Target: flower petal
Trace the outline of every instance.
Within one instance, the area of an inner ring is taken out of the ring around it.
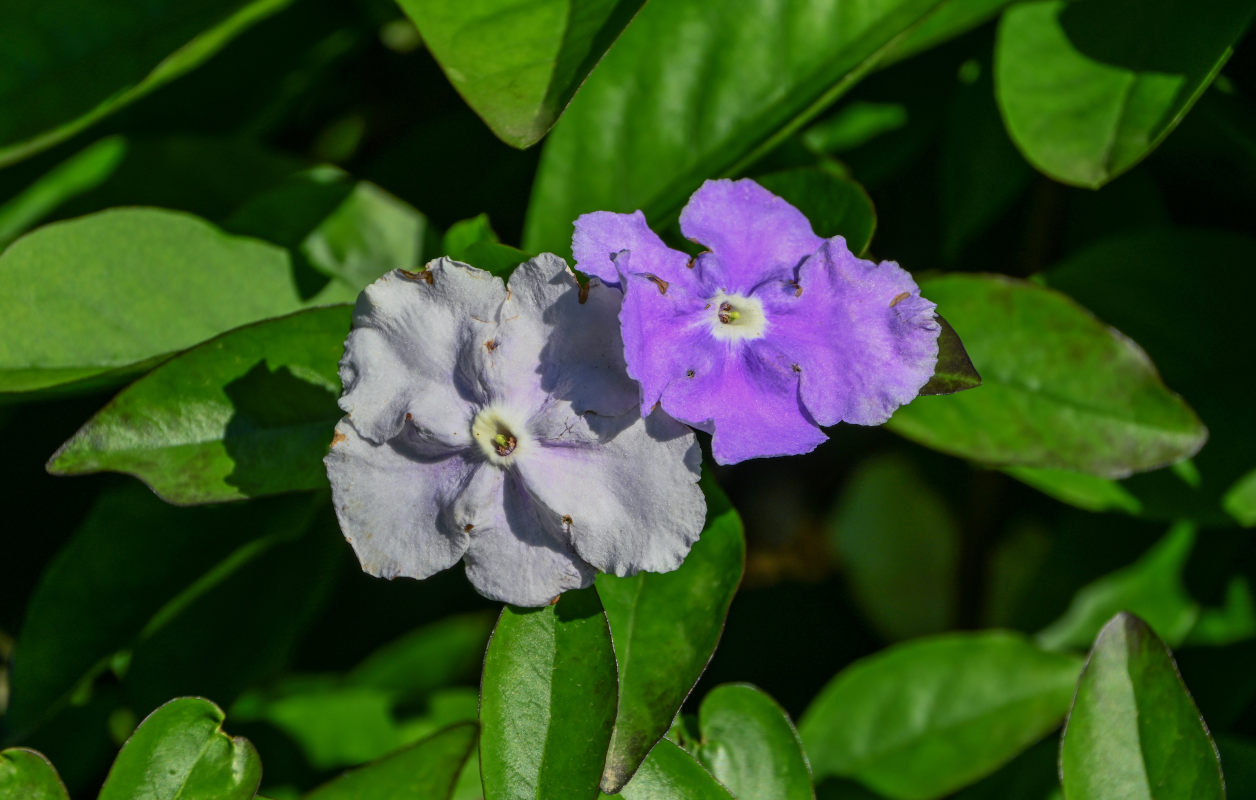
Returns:
[[[636,405],[639,389],[626,373],[617,317],[622,294],[596,280],[590,282],[582,303],[580,286],[563,259],[546,252],[516,268],[509,282],[509,295],[502,306],[497,338],[487,355],[490,366],[490,389],[495,398],[534,412],[551,397],[573,403],[579,412],[590,411],[615,416]]]
[[[876,263],[856,258],[840,236],[829,240],[799,269],[800,294],[792,287],[760,292],[770,321],[768,340],[800,367],[800,399],[819,424],[827,426],[842,422],[866,425],[884,424],[898,407],[911,401],[932,375],[936,365],[940,324],[935,320],[934,304],[923,298],[912,276],[893,262]]]
[[[798,395],[798,377],[785,357],[763,339],[728,347],[725,357],[710,357],[686,379],[673,381],[662,394],[662,408],[673,417],[713,433],[712,454],[719,464],[732,464],[751,458],[808,453],[827,438],[801,404]]]
[[[619,420],[586,415],[577,420],[585,429],[578,438],[584,441],[603,440],[599,446],[544,446],[534,449],[518,466],[528,492],[564,526],[580,556],[598,569],[620,575],[631,575],[641,571],[664,572],[677,568],[701,533],[705,516],[705,500],[697,484],[701,454],[693,434],[687,428],[657,411],[644,420],[632,412]]]
[[[375,445],[360,435],[352,422],[347,418],[338,423],[330,450],[325,460],[335,508],[343,533],[354,549],[365,572],[390,579],[398,576],[424,578],[458,563],[468,546],[468,535],[446,509],[451,509],[464,485],[476,471],[476,464],[456,455],[435,459],[418,459],[389,443]]]
[[[626,273],[624,279],[625,296],[619,318],[623,339],[627,374],[641,384],[641,414],[646,417],[659,401],[668,384],[681,378],[711,357],[707,351],[718,346],[709,332],[702,327],[700,318],[705,302],[679,286],[663,288],[642,275]]]
[[[686,237],[702,244],[712,251],[711,255],[702,257],[700,266],[705,284],[731,292],[747,293],[765,280],[790,276],[801,261],[819,248],[823,240],[815,235],[809,222],[803,214],[786,201],[749,179],[735,180],[707,180],[692,196],[680,215],[680,228]]]
[[[592,583],[596,571],[576,554],[559,522],[544,509],[538,507],[521,485],[517,476],[493,468],[482,470],[476,477],[479,484],[473,493],[482,499],[480,507],[488,512],[474,530],[464,559],[467,577],[481,594],[491,599],[519,606],[543,606],[565,591],[586,587]]]
[[[572,245],[577,269],[613,285],[618,284],[620,280],[616,262],[618,254],[625,250],[635,253],[634,269],[653,274],[666,281],[690,280],[686,276],[689,258],[685,253],[670,248],[649,228],[643,213],[639,210],[629,214],[599,211],[582,215],[575,221]]]
[[[423,273],[394,270],[367,287],[358,300],[339,371],[345,389],[339,404],[353,419],[355,427],[365,438],[380,444],[399,434],[409,413],[412,423],[432,439],[452,448],[467,446],[470,434],[465,424],[467,402],[483,400],[483,359],[474,343],[491,340],[496,327],[496,313],[507,293],[503,282],[486,272],[443,258],[433,261]]]

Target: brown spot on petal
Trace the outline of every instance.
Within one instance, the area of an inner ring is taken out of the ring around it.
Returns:
[[[407,412],[404,417],[406,421],[412,421],[413,417],[411,413]]]
[[[582,305],[585,304],[588,298],[589,290],[589,284],[587,283],[579,285],[578,294],[578,303]]]
[[[468,523],[463,527],[464,532],[469,532],[473,530],[474,526],[473,524]]]
[[[686,377],[691,378],[695,377],[695,371],[691,369],[686,372]]]
[[[801,373],[801,369],[798,364],[793,364],[792,367],[793,371],[797,373]]]
[[[795,296],[800,297],[803,292],[803,287],[796,281],[791,281],[790,284],[795,287]]]
[[[331,446],[335,447],[334,446],[346,440],[347,436],[340,432],[335,432],[331,441]]]
[[[562,521],[565,526],[571,527],[573,523],[573,518],[569,515],[562,515]]]
[[[895,296],[890,303],[891,308],[895,306],[900,302],[905,299],[911,296],[911,292],[904,292]]]
[[[498,342],[495,340],[490,340],[484,343],[486,348],[489,352],[494,351],[498,346]]]
[[[646,279],[654,283],[658,288],[661,294],[665,295],[669,286],[668,282],[652,274],[645,274]]]

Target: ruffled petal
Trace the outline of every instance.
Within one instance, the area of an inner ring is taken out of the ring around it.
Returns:
[[[886,422],[898,407],[911,401],[932,375],[936,365],[940,327],[934,316],[935,304],[921,297],[919,288],[909,273],[893,262],[876,263],[854,257],[840,236],[829,240],[799,268],[798,289],[787,287],[759,293],[770,320],[767,339],[799,368],[801,401],[819,424],[827,426],[842,422],[874,426]]]
[[[431,263],[425,272],[416,273],[394,270],[367,287],[358,300],[339,373],[345,390],[339,402],[363,437],[377,443],[388,441],[401,431],[407,420],[433,441],[454,449],[470,444],[465,422],[467,404],[484,401],[482,342],[494,338],[497,312],[507,293],[500,278],[443,257]]]
[[[703,245],[713,252],[702,257],[699,267],[706,285],[732,292],[747,293],[766,280],[790,277],[799,263],[819,248],[823,240],[815,235],[807,218],[791,204],[749,179],[736,180],[707,180],[692,196],[680,215],[680,225],[683,235]]]
[[[580,557],[600,570],[623,576],[643,571],[664,572],[677,568],[701,533],[705,516],[705,499],[697,484],[701,455],[692,431],[658,411],[643,420],[633,412],[619,420],[585,416],[576,421],[581,428],[561,443],[550,441],[530,452],[518,465],[527,491],[564,527]],[[601,445],[585,444],[600,439]]]
[[[689,257],[684,253],[670,248],[649,228],[643,213],[639,210],[629,214],[600,211],[582,215],[575,221],[572,245],[576,268],[609,284],[618,284],[620,279],[617,267],[619,253],[626,250],[635,254],[633,270],[651,273],[666,281],[681,281],[692,280],[687,276]]]
[[[432,459],[417,459],[390,443],[375,444],[360,436],[353,423],[344,418],[338,425],[325,463],[332,491],[334,507],[346,539],[351,543],[365,572],[390,579],[398,576],[425,578],[457,563],[468,547],[468,536],[461,521],[452,512],[456,500],[477,470],[477,464],[458,455]]]
[[[713,433],[712,454],[719,464],[732,464],[751,458],[800,454],[810,452],[827,438],[801,404],[798,395],[798,377],[787,359],[762,339],[727,348],[726,357],[711,357],[688,378],[671,382],[662,395],[662,409],[677,419]]]
[[[619,317],[622,334],[627,374],[640,383],[641,414],[646,417],[659,401],[668,384],[675,380],[682,380],[690,372],[700,368],[705,370],[707,361],[712,357],[710,352],[716,345],[709,332],[702,327],[700,316],[704,309],[705,300],[689,293],[681,286],[660,286],[656,282],[638,274],[624,274],[625,295]]]
[[[560,523],[545,509],[538,507],[515,476],[494,468],[484,470],[483,483],[474,493],[487,499],[482,505],[481,523],[472,531],[471,540],[465,556],[465,570],[469,580],[482,595],[494,600],[520,606],[544,606],[563,592],[589,586],[597,571],[577,555]]]

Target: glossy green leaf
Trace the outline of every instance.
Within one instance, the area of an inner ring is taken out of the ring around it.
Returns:
[[[615,717],[616,697],[616,669],[610,631],[596,592],[592,588],[564,593],[555,604],[533,609],[504,608],[486,651],[481,689],[481,771],[486,800],[515,800],[519,798],[595,798]]]
[[[951,394],[980,386],[983,380],[975,368],[960,338],[945,318],[938,314],[936,318],[941,327],[938,341],[939,349],[937,364],[934,373],[919,393],[923,396]]]
[[[733,800],[734,796],[711,775],[694,757],[669,740],[664,739],[658,742],[627,785],[616,795],[598,795],[604,800],[614,797],[626,800]]]
[[[1080,681],[1061,742],[1060,777],[1069,800],[1187,800],[1207,800],[1226,797],[1218,755],[1205,724],[1180,677],[1170,651],[1145,623],[1124,611],[1107,623],[1097,638]]]
[[[106,7],[79,0],[14,0],[7,4],[5,25],[0,29],[0,107],[23,110],[0,117],[0,166],[17,161],[65,139],[204,62],[242,31],[290,4],[291,0],[213,0],[192,6],[172,0],[121,0]],[[65,79],[69,69],[74,79]]]
[[[225,501],[327,486],[323,463],[333,427],[342,415],[336,401],[340,390],[337,368],[350,322],[350,307],[337,306],[305,311],[235,329],[175,357],[123,390],[54,454],[47,467],[55,475],[73,475],[104,471],[126,472],[141,479],[167,501],[183,505]]]
[[[337,167],[319,166],[298,173],[248,201],[223,222],[223,228],[234,233],[256,237],[289,248],[295,261],[331,278],[338,279],[359,290],[394,268],[415,269],[423,265],[435,242],[426,218],[411,206],[372,183],[354,180]]]
[[[483,214],[453,224],[446,233],[442,245],[442,252],[449,257],[484,269],[507,280],[516,266],[529,259],[530,255],[516,248],[501,243],[487,216]]]
[[[313,285],[297,272],[285,250],[253,239],[229,236],[197,217],[158,209],[117,209],[50,225],[22,237],[0,255],[0,279],[7,289],[0,298],[0,392],[27,391],[95,378],[123,376],[164,356],[241,325],[313,305],[352,300],[357,292],[347,285],[315,274]]]
[[[1226,62],[1233,46],[1250,22],[1255,7],[1246,0],[1217,0],[1205,14],[1187,0],[1089,0],[1083,4],[1060,0],[1039,0],[1015,5],[1003,15],[996,50],[996,93],[1009,133],[1028,160],[1052,179],[1096,189],[1137,164],[1171,132]]]
[[[428,0],[398,0],[458,92],[502,141],[519,148],[529,147],[544,137],[598,61],[646,0],[529,0],[523,3],[506,0],[467,0],[455,4]]]
[[[1194,455],[1208,435],[1190,407],[1165,387],[1146,354],[1130,340],[1103,324],[1064,295],[1029,283],[994,275],[950,275],[921,281],[922,294],[935,302],[964,336],[964,345],[984,377],[981,388],[951,396],[920,398],[899,410],[888,424],[891,429],[927,446],[988,464],[1067,468],[1115,478],[1161,466]]]
[[[791,203],[809,219],[816,234],[825,238],[840,235],[846,238],[848,248],[858,256],[866,251],[875,230],[876,216],[872,201],[862,186],[844,174],[844,170],[833,162],[824,162],[817,168],[797,168],[758,176],[754,179],[770,191]]]
[[[104,783],[98,800],[252,800],[260,782],[262,766],[256,750],[248,740],[230,736],[222,730],[224,713],[210,701],[197,697],[183,697],[171,701],[152,712],[140,725],[121,750]]]
[[[138,484],[103,494],[74,535],[45,570],[28,603],[12,666],[11,700],[5,721],[16,735],[28,730],[62,704],[81,681],[104,668],[112,654],[132,646],[145,631],[221,582],[309,524],[310,500],[303,498],[284,498],[233,506],[191,509],[171,508]],[[204,639],[199,646],[225,648],[224,644]],[[284,630],[293,626],[285,619]]]
[[[398,752],[343,775],[317,788],[305,795],[306,800],[375,800],[382,797],[391,800],[446,800],[452,795],[459,773],[475,746],[477,729],[474,723],[452,726]]]
[[[739,172],[833,102],[877,63],[897,38],[939,4],[939,0],[875,0],[859,3],[833,3],[820,0],[760,0],[739,4],[734,13],[711,13],[710,4],[699,0],[648,3],[590,78],[557,127],[543,151],[525,228],[524,248],[569,253],[572,220],[582,213],[597,210],[624,212],[642,209],[651,223],[664,226],[705,179]]]
[[[820,693],[803,716],[799,728],[816,780],[829,775],[852,777],[887,797],[911,800],[940,797],[990,773],[1059,724],[1067,709],[1081,664],[1076,657],[1040,650],[1018,635],[1001,632],[944,635],[897,645],[861,660],[839,673]]]
[[[41,753],[25,748],[11,748],[0,751],[0,797],[22,800],[69,800],[69,794],[52,764]]]
[[[783,709],[768,695],[748,684],[725,684],[715,688],[704,697],[699,712],[699,724],[702,738],[694,754],[719,782],[738,798],[776,798],[780,800],[814,800],[810,771],[797,731]]]
[[[1175,645],[1181,642],[1199,618],[1200,606],[1186,591],[1182,581],[1182,573],[1195,543],[1195,529],[1186,523],[1175,526],[1165,537],[1135,562],[1088,585],[1076,594],[1065,614],[1035,636],[1039,644],[1048,649],[1085,648],[1113,615],[1123,610],[1136,614],[1150,624],[1163,639]]]
[[[911,461],[896,455],[880,455],[864,460],[842,492],[828,520],[828,539],[847,585],[864,617],[879,634],[892,641],[951,629],[957,609],[957,575],[961,537],[956,517],[938,492],[916,472]]]
[[[655,743],[662,738],[712,656],[723,630],[725,618],[744,569],[744,546],[742,520],[724,499],[710,490],[708,520],[703,533],[679,569],[668,573],[640,573],[632,578],[600,574],[595,582],[611,628],[619,674],[619,697],[617,714],[601,784],[604,791],[615,792],[629,780]]]

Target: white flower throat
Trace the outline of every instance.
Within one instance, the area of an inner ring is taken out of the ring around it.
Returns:
[[[500,406],[494,405],[483,409],[477,414],[472,422],[471,429],[472,436],[489,462],[502,467],[507,466],[519,457],[520,452],[526,450],[530,440],[523,420],[509,410]]]
[[[705,309],[711,333],[717,339],[728,341],[751,340],[763,337],[768,326],[761,301],[753,296],[745,296],[737,293],[727,294],[721,291],[707,301]]]

